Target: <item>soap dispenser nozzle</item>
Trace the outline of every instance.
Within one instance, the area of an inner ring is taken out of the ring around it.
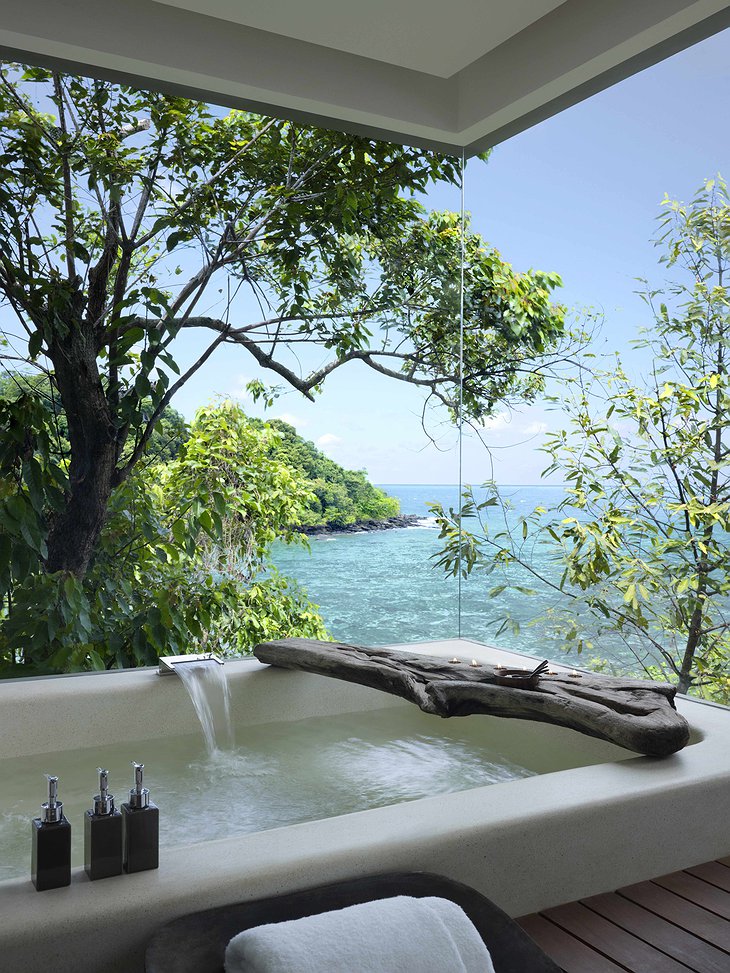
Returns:
[[[149,807],[149,790],[143,786],[143,778],[144,764],[142,764],[132,761],[135,773],[135,785],[130,791],[130,796],[129,803],[131,807],[136,809]]]
[[[94,797],[94,815],[100,815],[105,816],[114,813],[114,796],[108,793],[108,772],[106,769],[96,768],[99,775],[99,794]]]
[[[58,777],[46,774],[48,785],[48,801],[41,805],[41,820],[45,823],[58,823],[63,818],[63,803],[58,801]]]

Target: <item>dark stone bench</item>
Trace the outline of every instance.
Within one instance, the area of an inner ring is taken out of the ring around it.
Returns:
[[[345,881],[273,897],[235,904],[182,916],[160,928],[151,941],[146,952],[145,966],[147,973],[222,973],[226,945],[238,932],[263,924],[300,918],[369,901],[400,895],[419,897],[436,896],[451,900],[461,907],[475,926],[490,952],[496,973],[560,973],[560,969],[509,916],[474,889],[445,877],[424,873],[395,873]]]

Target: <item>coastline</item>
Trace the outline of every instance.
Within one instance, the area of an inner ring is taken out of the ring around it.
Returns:
[[[348,525],[335,525],[325,524],[310,526],[296,526],[296,530],[308,536],[343,534],[364,533],[396,529],[401,529],[418,525],[424,519],[424,515],[414,514],[402,514],[383,520],[369,519],[358,521]]]

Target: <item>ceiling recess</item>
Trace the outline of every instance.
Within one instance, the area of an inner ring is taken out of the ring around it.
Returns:
[[[730,25],[730,3],[706,0],[513,0],[358,0],[358,4],[326,0],[163,0],[120,0],[101,4],[94,0],[3,0],[0,53],[4,58],[57,65],[69,70],[184,94],[223,105],[240,107],[379,137],[469,155],[486,148]]]

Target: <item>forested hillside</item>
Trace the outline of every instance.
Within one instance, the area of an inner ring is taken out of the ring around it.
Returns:
[[[313,495],[302,516],[301,523],[304,527],[324,524],[334,527],[344,526],[366,520],[382,520],[398,515],[400,502],[369,482],[364,472],[345,469],[322,453],[312,442],[302,438],[291,425],[281,420],[273,420],[268,424],[277,431],[279,437],[271,447],[272,455],[278,460],[304,476],[307,486]]]

